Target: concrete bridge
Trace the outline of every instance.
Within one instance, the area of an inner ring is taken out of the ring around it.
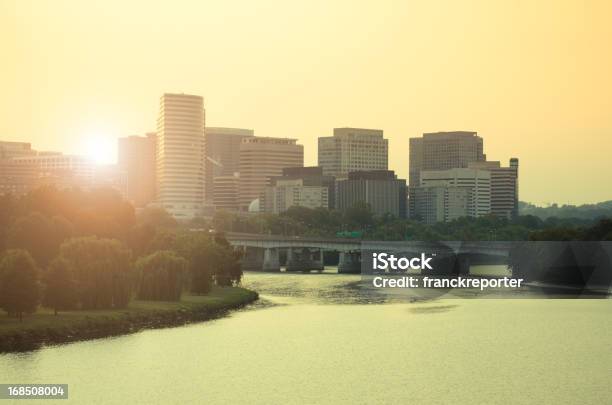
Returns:
[[[287,271],[322,271],[324,266],[323,257],[323,251],[337,251],[339,255],[338,273],[361,273],[361,252],[395,252],[406,255],[414,255],[426,252],[440,258],[453,258],[456,272],[463,273],[469,272],[470,263],[477,259],[480,263],[483,259],[498,263],[507,259],[512,242],[444,242],[392,241],[370,241],[351,239],[256,234],[238,233],[226,233],[225,235],[230,244],[243,251],[242,265],[244,270],[265,271],[280,271],[281,265],[280,257],[282,252],[286,254],[285,266]]]

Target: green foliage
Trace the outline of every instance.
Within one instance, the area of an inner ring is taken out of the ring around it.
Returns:
[[[127,244],[130,248],[135,256],[138,257],[145,255],[151,252],[153,242],[157,235],[158,231],[156,227],[150,224],[137,224],[130,229],[127,238]]]
[[[0,262],[0,307],[6,311],[11,316],[15,316],[21,319],[24,313],[28,314],[35,312],[40,300],[41,295],[39,281],[39,271],[32,257],[27,251],[19,249],[7,251]]]
[[[60,249],[60,256],[72,265],[78,286],[78,294],[82,308],[89,309],[122,308],[128,305],[132,288],[130,280],[131,253],[119,240],[101,239],[91,236],[71,239],[63,243]]]
[[[11,227],[8,234],[8,246],[12,248],[24,249],[30,252],[40,266],[46,266],[49,261],[56,255],[63,240],[70,237],[73,233],[72,225],[64,218],[56,216],[50,219],[39,213],[31,213],[28,215],[17,219]]]
[[[17,200],[10,195],[0,195],[0,252],[7,248],[7,244],[8,232],[16,216],[17,206]]]
[[[191,282],[191,290],[199,294],[207,294],[214,285],[229,286],[239,283],[242,275],[239,263],[240,256],[222,236],[212,237],[205,232],[185,232],[163,208],[147,208],[136,216],[133,207],[112,190],[102,189],[90,191],[72,190],[58,190],[52,187],[41,187],[22,197],[0,196],[0,259],[5,252],[11,261],[14,251],[4,252],[6,247],[20,248],[30,252],[39,266],[46,268],[43,279],[45,285],[44,304],[55,311],[77,308],[84,310],[115,309],[124,308],[128,305],[133,291],[138,291],[141,297],[154,300],[178,300],[184,282]],[[187,225],[207,230],[211,225],[201,217]],[[261,218],[247,219],[260,229],[269,222]],[[29,311],[37,306],[41,295],[37,295],[26,309],[20,313]],[[135,258],[141,257],[136,266],[140,272],[133,271],[132,251]]]
[[[222,235],[217,235],[212,238],[210,234],[203,232],[183,232],[177,236],[175,244],[177,253],[188,261],[189,272],[191,277],[191,292],[198,294],[205,294],[209,292],[214,282],[218,285],[223,286],[237,285],[240,281],[242,276],[242,271],[240,267],[240,254],[236,252]]]
[[[215,267],[214,274],[216,284],[220,286],[235,286],[239,284],[243,275],[240,263],[240,260],[242,256],[241,252],[234,250],[234,249],[225,238],[223,234],[216,234],[214,238],[215,248],[224,259],[219,266]]]
[[[532,232],[529,236],[529,240],[534,241],[597,241],[612,240],[612,219],[603,219],[588,227],[564,227],[548,228]]]
[[[347,225],[350,229],[366,230],[370,228],[374,225],[374,216],[369,205],[364,202],[358,202],[352,207],[346,210],[344,214],[344,220]]]
[[[188,267],[191,279],[190,289],[193,294],[205,294],[209,292],[212,287],[214,271],[215,267],[222,258],[219,255],[208,235],[201,232],[186,232],[179,235],[176,240],[176,250],[179,255],[188,261]]]
[[[148,223],[144,223],[142,224],[138,224],[131,228],[128,234],[127,243],[136,257],[147,255],[156,251],[169,250],[173,250],[176,240],[176,230],[163,227],[158,227]]]
[[[178,225],[177,221],[165,210],[163,208],[155,207],[147,207],[138,214],[136,218],[137,224],[142,225],[149,225],[156,228],[165,228],[172,229],[177,227]]]
[[[187,261],[183,258],[170,251],[160,251],[141,258],[136,262],[136,267],[140,275],[138,298],[144,300],[169,301],[176,301],[180,300],[183,284],[184,273],[187,267]]]
[[[545,207],[539,207],[533,204],[522,202],[519,203],[519,211],[521,215],[531,215],[536,216],[544,220],[548,218],[583,220],[587,220],[591,221],[606,217],[612,217],[612,201],[606,201],[594,204],[574,205],[561,205],[555,204]]]
[[[40,266],[45,266],[56,255],[60,244],[69,237],[94,235],[102,237],[126,240],[129,231],[135,223],[134,208],[117,193],[109,189],[101,189],[89,191],[73,190],[58,190],[53,187],[44,186],[34,190],[22,197],[0,196],[0,251],[6,248],[22,248],[29,251]]]
[[[496,241],[553,240],[573,240],[581,238],[586,229],[594,224],[591,220],[550,218],[544,219],[531,215],[520,216],[514,219],[500,218],[491,215],[477,218],[464,217],[448,222],[442,222],[430,225],[411,219],[401,219],[389,215],[373,216],[366,204],[358,204],[350,210],[342,212],[318,208],[292,207],[285,212],[278,215],[270,214],[244,215],[220,212],[213,218],[212,225],[215,230],[220,231],[272,234],[295,236],[345,237],[349,235],[361,235],[361,239],[394,241],[403,240],[430,241],[482,241],[491,240]],[[612,239],[612,229],[607,225],[603,225],[591,232],[590,240],[601,240]]]
[[[59,257],[51,261],[48,269],[44,275],[45,290],[43,302],[44,306],[54,309],[56,315],[59,310],[66,310],[75,309],[78,303],[77,284],[71,263],[63,258]]]
[[[177,243],[177,235],[175,231],[173,231],[162,229],[157,229],[153,238],[149,246],[148,252],[153,252],[161,250],[173,250]]]
[[[599,240],[612,241],[612,219],[602,219],[597,223],[593,226],[585,230],[583,237],[584,240],[593,241]]]

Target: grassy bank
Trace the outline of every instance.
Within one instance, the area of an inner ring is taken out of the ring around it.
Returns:
[[[238,308],[258,299],[257,293],[240,287],[217,287],[206,296],[197,296],[184,294],[179,302],[166,302],[133,300],[127,308],[115,310],[67,311],[59,312],[56,317],[51,309],[41,308],[34,314],[24,317],[23,322],[8,316],[0,310],[0,353],[35,349],[46,344],[54,344],[112,336],[136,332],[141,329],[166,327],[207,320],[221,316],[229,310]]]

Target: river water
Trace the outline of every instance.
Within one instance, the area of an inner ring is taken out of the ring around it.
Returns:
[[[45,348],[29,353],[0,355],[0,383],[69,383],[69,403],[99,404],[241,404],[343,403],[354,404],[392,403],[409,404],[612,404],[612,299],[577,300],[539,299],[438,299],[430,301],[409,300],[402,296],[389,296],[359,287],[360,276],[326,273],[320,274],[245,274],[244,285],[262,293],[260,302],[221,319],[182,327],[144,331],[131,335]]]

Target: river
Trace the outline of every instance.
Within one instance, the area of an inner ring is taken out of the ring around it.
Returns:
[[[360,276],[326,273],[320,274],[284,274],[246,273],[243,284],[262,293],[260,302],[221,319],[182,327],[144,331],[130,335],[50,347],[28,353],[0,355],[0,383],[69,383],[69,403],[90,404],[241,404],[343,403],[354,404],[392,403],[411,404],[599,404],[612,403],[610,380],[612,367],[612,299],[577,300],[541,299],[439,299],[431,301],[411,301],[401,296],[389,296],[359,287]]]

